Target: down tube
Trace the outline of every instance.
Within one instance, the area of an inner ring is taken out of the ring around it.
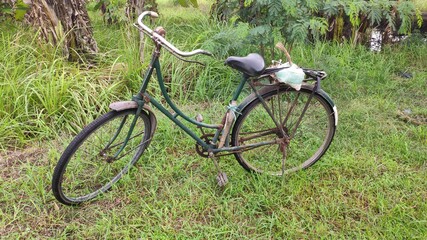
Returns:
[[[153,99],[150,99],[150,102],[159,110],[183,130],[195,140],[196,140],[198,144],[199,144],[204,147],[202,148],[208,149],[209,147],[209,145],[207,144],[202,140],[192,131],[188,128],[181,122],[174,117],[168,110],[163,107],[160,103]]]

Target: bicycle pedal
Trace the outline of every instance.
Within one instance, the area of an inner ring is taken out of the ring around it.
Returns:
[[[200,113],[196,115],[195,120],[198,122],[203,122],[203,120],[204,120],[202,115]]]
[[[225,172],[219,172],[216,177],[217,183],[219,187],[224,187],[228,182],[228,178]]]

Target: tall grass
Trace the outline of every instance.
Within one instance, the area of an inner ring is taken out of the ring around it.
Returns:
[[[0,34],[0,73],[0,91],[3,96],[0,100],[0,148],[21,147],[31,140],[44,140],[58,136],[62,130],[74,132],[92,120],[94,116],[105,110],[111,100],[123,95],[123,91],[127,87],[121,83],[120,74],[111,70],[114,66],[114,62],[90,70],[86,66],[69,63],[61,57],[61,50],[51,46],[38,44],[36,34],[29,34],[27,30],[16,30],[12,32],[5,27]],[[114,79],[110,78],[114,74]]]
[[[109,103],[119,98],[127,100],[137,90],[142,79],[141,73],[147,66],[152,49],[152,43],[147,39],[145,51],[146,61],[142,64],[139,59],[137,30],[129,24],[123,23],[107,26],[103,24],[96,13],[92,13],[95,27],[95,35],[101,50],[96,67],[82,64],[69,63],[62,58],[60,48],[39,44],[36,33],[26,30],[8,31],[6,26],[2,27],[0,53],[0,70],[4,73],[1,77],[1,90],[5,97],[1,101],[0,112],[2,116],[0,126],[0,149],[24,146],[28,141],[52,139],[62,134],[74,133],[101,113],[107,111]],[[168,31],[167,38],[178,47],[186,51],[197,48],[203,47],[216,53],[218,58],[198,57],[197,60],[206,64],[205,66],[183,63],[165,51],[161,58],[163,73],[170,95],[178,101],[183,102],[199,100],[220,99],[225,102],[233,90],[236,73],[225,67],[222,63],[227,52],[222,51],[224,46],[219,44],[222,38],[211,44],[205,41],[228,27],[229,37],[233,34],[232,28],[222,24],[212,24],[201,12],[185,9],[188,14],[175,15],[173,11],[161,12],[162,17],[156,24],[164,25]],[[157,87],[154,83],[149,89],[154,95],[159,94]],[[228,48],[236,50],[236,41],[234,47]]]

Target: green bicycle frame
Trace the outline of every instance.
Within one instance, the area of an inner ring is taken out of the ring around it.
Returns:
[[[151,62],[148,71],[147,71],[143,80],[142,86],[137,96],[134,96],[134,100],[139,100],[138,102],[145,104],[150,103],[165,115],[185,132],[190,136],[199,144],[205,149],[211,149],[215,147],[209,144],[208,144],[198,136],[182,122],[177,118],[180,117],[194,125],[204,128],[217,129],[215,136],[218,136],[222,129],[222,125],[214,124],[207,124],[200,122],[196,121],[185,114],[173,103],[169,95],[166,90],[166,88],[162,74],[159,59],[159,51],[155,50],[153,54]],[[175,112],[174,114],[170,113],[165,107],[153,98],[146,93],[146,90],[154,69],[156,70],[156,74],[158,82],[161,92],[170,108]],[[240,94],[243,88],[246,79],[242,79],[238,87],[235,92],[232,100],[236,100]],[[215,144],[217,139],[214,139],[213,142]]]
[[[207,124],[196,121],[183,113],[172,101],[166,90],[163,77],[161,73],[161,69],[159,60],[160,52],[160,46],[157,46],[153,53],[149,67],[144,76],[141,88],[137,95],[133,96],[132,100],[138,104],[137,112],[128,131],[127,136],[120,150],[116,154],[117,157],[127,144],[127,143],[135,126],[138,115],[142,110],[144,105],[150,103],[178,126],[198,143],[204,149],[213,153],[216,153],[226,151],[233,152],[248,148],[253,148],[275,143],[277,141],[269,141],[235,147],[230,147],[227,140],[225,147],[217,148],[216,144],[223,129],[223,124]],[[156,74],[161,92],[170,108],[175,112],[174,114],[170,113],[164,106],[153,98],[146,92],[148,85],[153,73],[153,70],[156,70]],[[201,128],[217,129],[211,143],[207,143],[198,136],[181,121],[177,118],[179,117],[183,118],[186,121]],[[243,76],[230,101],[236,101],[240,95],[248,78],[247,76]],[[117,131],[116,136],[123,128],[119,128]]]

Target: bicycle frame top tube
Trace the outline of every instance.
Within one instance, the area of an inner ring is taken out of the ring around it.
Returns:
[[[167,103],[172,109],[176,114],[175,119],[178,115],[191,123],[201,127],[217,129],[222,127],[219,125],[214,125],[201,123],[194,120],[189,117],[180,110],[172,101],[168,93],[167,92],[163,77],[161,73],[161,69],[159,59],[161,46],[156,43],[156,48],[153,53],[151,61],[148,69],[144,77],[143,83],[139,93],[140,96],[144,96],[147,98],[143,100],[147,100],[151,102],[156,101],[145,92],[148,86],[148,83],[151,78],[154,68],[156,71],[157,79],[162,95],[165,99]]]
[[[224,127],[224,121],[227,115],[225,115],[221,124],[205,124],[189,117],[180,110],[172,101],[166,89],[161,71],[160,62],[159,60],[161,47],[163,47],[174,55],[189,56],[200,54],[211,55],[211,53],[200,49],[190,52],[179,52],[169,46],[164,38],[165,34],[165,30],[161,27],[157,27],[154,31],[142,24],[142,18],[144,14],[142,14],[138,20],[139,25],[143,28],[142,31],[146,34],[148,34],[154,43],[155,47],[154,51],[153,51],[149,66],[144,76],[141,87],[137,95],[135,95],[132,99],[138,103],[138,109],[141,109],[144,104],[150,103],[165,115],[195,140],[200,145],[206,150],[210,149],[215,152],[237,150],[241,148],[233,149],[236,147],[221,147],[221,149],[217,149],[216,142]],[[154,69],[156,70],[157,79],[162,95],[169,106],[175,113],[171,113],[164,106],[149,95],[146,91]],[[176,118],[181,117],[188,122],[200,128],[204,128],[217,129],[212,142],[207,143],[198,136],[190,129],[179,120]],[[248,81],[248,76],[244,75],[234,93],[230,102],[231,103],[236,101],[241,93],[244,85]],[[150,16],[154,16],[152,12]],[[178,57],[179,59],[183,60],[182,58]]]
[[[134,98],[137,102],[141,102],[145,104],[150,103],[165,115],[195,140],[202,146],[207,149],[212,147],[205,142],[190,129],[179,120],[176,118],[181,117],[192,124],[201,127],[205,128],[216,129],[217,133],[219,134],[223,128],[223,124],[207,124],[200,122],[196,121],[185,114],[173,103],[167,91],[161,71],[160,63],[159,59],[160,55],[161,45],[159,44],[153,39],[155,46],[149,66],[144,76],[143,80],[142,85],[138,94]],[[146,91],[154,69],[156,70],[157,81],[160,87],[161,93],[168,105],[175,113],[173,114],[160,103],[150,96]],[[240,94],[247,79],[244,77],[239,85],[234,94],[232,100],[236,100]]]
[[[145,74],[141,88],[138,95],[136,96],[136,100],[144,100],[141,96],[147,95],[146,90],[154,68],[156,69],[157,78],[161,91],[161,92],[169,106],[174,110],[176,114],[174,118],[179,115],[187,121],[200,127],[211,128],[216,129],[220,129],[223,127],[221,125],[217,125],[205,124],[194,120],[183,113],[171,100],[167,92],[161,72],[160,64],[159,60],[161,47],[164,47],[174,55],[176,54],[183,57],[196,55],[197,54],[203,54],[213,56],[210,52],[200,49],[195,50],[191,52],[183,52],[178,49],[168,42],[165,38],[166,31],[162,27],[158,27],[154,30],[151,30],[150,28],[143,24],[142,20],[146,14],[155,18],[159,16],[156,12],[146,11],[141,14],[138,18],[139,29],[146,34],[151,38],[155,46],[150,63],[148,70]],[[238,97],[243,88],[243,86],[247,79],[243,79],[236,90],[231,100],[233,101],[237,100]]]
[[[244,146],[231,147],[227,145],[225,147],[216,145],[217,137],[211,142],[207,143],[193,131],[176,118],[181,117],[188,122],[199,127],[206,128],[216,129],[216,133],[213,135],[219,136],[223,129],[223,124],[207,124],[196,121],[185,114],[173,103],[166,89],[161,71],[160,63],[159,59],[160,55],[161,45],[154,39],[155,46],[150,63],[149,67],[144,77],[141,88],[138,95],[133,97],[141,108],[141,104],[151,103],[156,108],[160,111],[191,137],[201,146],[205,149],[216,153],[224,151],[238,151],[244,148],[258,147],[267,144],[275,143],[275,140],[267,142],[263,142]],[[172,113],[159,102],[146,93],[146,91],[154,69],[156,70],[157,79],[162,95],[169,106],[176,113]],[[248,81],[248,76],[244,75],[233,95],[231,101],[236,101],[243,89],[244,84]],[[277,122],[275,122],[276,126],[285,134],[283,129],[279,127],[281,125]],[[261,96],[257,93],[259,99],[265,104]],[[264,108],[269,112],[268,106]],[[258,92],[254,89],[255,93]],[[253,88],[255,87],[250,84]]]

